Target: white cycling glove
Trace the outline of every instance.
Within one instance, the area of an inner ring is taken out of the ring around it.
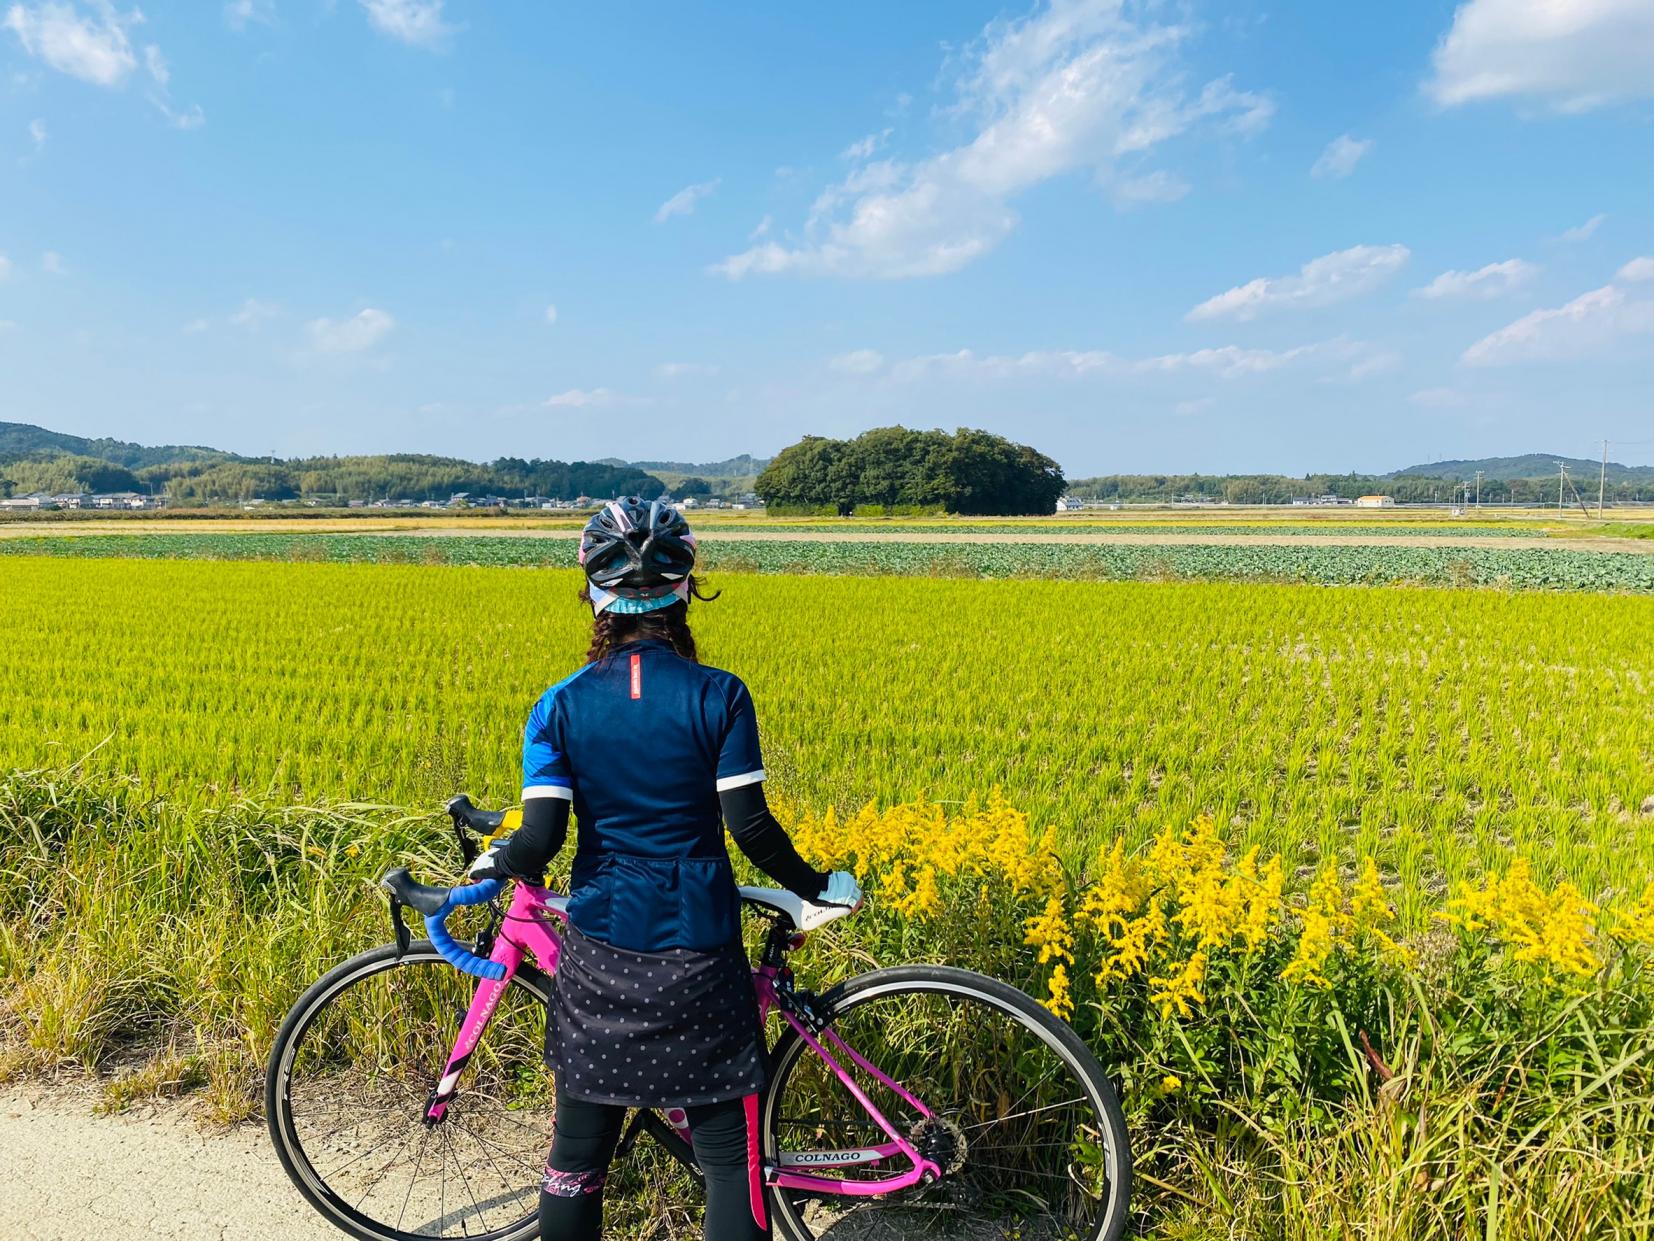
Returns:
[[[827,886],[815,899],[813,903],[854,909],[860,906],[864,896],[854,875],[845,871],[835,871],[830,873]]]
[[[472,862],[466,871],[468,881],[477,882],[493,879],[503,879],[509,877],[502,868],[500,862],[511,837],[505,836],[497,839]]]

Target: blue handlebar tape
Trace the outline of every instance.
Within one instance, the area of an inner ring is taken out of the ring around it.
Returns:
[[[446,920],[456,907],[480,904],[492,899],[503,889],[503,880],[491,879],[480,883],[460,886],[451,890],[447,901],[437,913],[425,918],[428,938],[444,959],[461,971],[491,981],[499,981],[505,977],[505,967],[500,963],[479,956],[460,945],[446,928]]]

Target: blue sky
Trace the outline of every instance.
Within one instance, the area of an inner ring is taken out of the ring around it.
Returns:
[[[1127,4],[1098,0],[811,5],[304,0],[123,4],[0,0],[0,418],[149,442],[201,442],[249,453],[442,452],[456,455],[710,459],[883,424],[985,427],[1040,446],[1076,476],[1113,471],[1386,470],[1426,459],[1540,451],[1654,462],[1654,8],[1645,0],[1486,0],[1382,6],[1311,3]]]

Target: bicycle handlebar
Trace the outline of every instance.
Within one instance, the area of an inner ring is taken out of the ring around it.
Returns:
[[[485,903],[498,895],[505,885],[502,879],[490,879],[478,883],[456,886],[450,890],[446,901],[437,911],[424,919],[429,940],[443,958],[456,968],[466,973],[491,981],[499,981],[505,977],[505,967],[500,963],[477,955],[459,944],[447,929],[446,920],[456,908]]]

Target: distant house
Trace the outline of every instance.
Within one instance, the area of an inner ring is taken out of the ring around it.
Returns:
[[[1349,502],[1331,493],[1324,493],[1316,496],[1307,496],[1293,497],[1290,502],[1292,506],[1335,506]]]
[[[1376,508],[1391,507],[1395,505],[1395,501],[1393,497],[1386,495],[1368,495],[1359,497],[1354,500],[1354,506],[1364,508]]]
[[[90,497],[90,507],[98,509],[140,509],[161,506],[161,501],[136,492],[125,491],[112,493],[100,493]]]
[[[1058,498],[1055,506],[1056,512],[1070,512],[1084,510],[1087,506],[1086,501],[1076,496],[1066,495]]]
[[[73,492],[53,495],[51,499],[58,508],[67,509],[80,509],[84,507],[90,507],[93,498],[90,493]]]
[[[0,510],[11,511],[36,511],[54,509],[58,507],[53,498],[42,493],[33,493],[25,496],[0,500]]]

